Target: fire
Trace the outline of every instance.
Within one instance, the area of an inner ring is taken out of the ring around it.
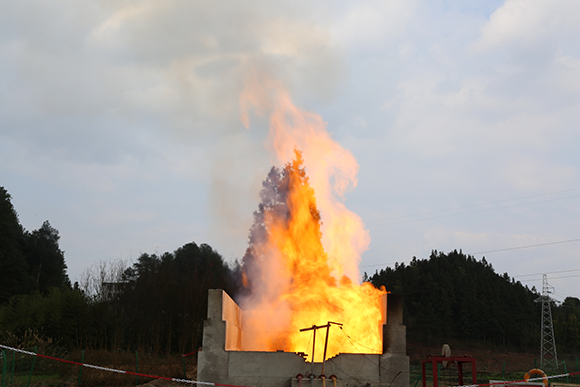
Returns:
[[[276,82],[255,77],[248,82],[241,101],[243,112],[242,121],[249,126],[248,112],[252,107],[259,115],[269,113],[270,123],[269,146],[279,161],[286,166],[281,170],[273,167],[264,184],[261,194],[262,202],[256,214],[250,236],[250,246],[244,258],[245,283],[248,293],[240,302],[244,311],[242,349],[268,351],[281,350],[308,353],[308,359],[312,361],[313,330],[299,332],[303,328],[326,325],[329,321],[342,324],[330,326],[327,354],[327,358],[340,353],[382,353],[382,297],[386,292],[367,283],[359,284],[358,263],[361,255],[368,247],[370,239],[359,216],[353,213],[339,200],[350,187],[356,186],[357,163],[351,153],[332,140],[321,117],[297,108],[292,102],[287,92]],[[315,361],[322,361],[326,328],[316,331]]]

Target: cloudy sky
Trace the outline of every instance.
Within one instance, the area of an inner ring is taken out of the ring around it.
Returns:
[[[361,270],[370,273],[387,265],[429,256],[432,250],[447,252],[456,248],[489,261],[498,273],[507,272],[529,286],[542,287],[541,273],[547,273],[557,299],[580,294],[580,3],[576,0],[438,1],[405,0],[373,1],[221,1],[17,0],[0,3],[0,184],[8,190],[25,229],[34,230],[47,220],[58,230],[72,281],[95,261],[115,259],[135,260],[140,254],[170,252],[188,242],[208,243],[230,261],[242,257],[262,181],[275,160],[264,145],[268,126],[257,118],[247,130],[240,119],[240,96],[249,73],[258,69],[286,85],[296,105],[322,116],[332,137],[353,153],[359,164],[358,185],[347,194],[345,205],[362,217],[371,235],[370,249],[362,255]]]

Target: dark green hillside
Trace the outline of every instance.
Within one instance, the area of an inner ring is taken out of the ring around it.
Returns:
[[[522,348],[539,346],[540,336],[540,305],[534,301],[539,295],[534,289],[530,289],[516,281],[507,274],[500,275],[483,259],[479,261],[456,250],[446,254],[434,250],[428,259],[413,259],[409,265],[403,264],[377,272],[369,280],[376,286],[384,285],[388,291],[405,296],[405,315],[409,340],[420,342],[424,340],[437,339],[453,339],[485,342],[491,344]]]
[[[578,354],[580,351],[580,299],[573,297],[567,297],[562,304],[553,311],[554,326],[556,338],[556,343],[558,350],[563,350],[572,353]]]

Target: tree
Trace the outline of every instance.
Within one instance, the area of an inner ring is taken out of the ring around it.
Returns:
[[[243,291],[248,294],[252,293],[256,283],[265,283],[270,274],[264,271],[264,262],[270,259],[266,255],[266,251],[271,251],[271,248],[265,248],[271,241],[271,229],[278,227],[287,228],[294,216],[299,214],[297,202],[306,204],[306,208],[312,228],[309,234],[312,238],[310,252],[319,257],[321,262],[326,262],[326,254],[322,245],[321,216],[316,204],[314,189],[309,184],[309,179],[304,169],[302,154],[299,150],[294,149],[295,156],[293,160],[285,165],[282,170],[273,166],[263,183],[260,193],[261,202],[254,214],[254,221],[250,231],[248,247],[242,260]],[[302,200],[297,201],[296,196],[300,196]]]
[[[86,322],[87,304],[83,295],[77,291],[65,289],[53,288],[45,294],[35,293],[18,295],[14,297],[0,309],[0,338],[9,332],[17,336],[23,336],[28,329],[37,332],[41,332],[48,337],[56,340],[59,344],[70,348],[74,347],[83,348],[83,338],[86,331]]]
[[[123,284],[123,275],[127,268],[127,263],[121,259],[116,260],[106,261],[102,260],[97,262],[85,269],[81,275],[80,282],[75,284],[85,295],[97,301],[106,301],[110,299],[119,291]]]
[[[564,350],[572,352],[578,352],[580,349],[580,299],[573,297],[567,297],[561,305],[555,307],[554,312],[554,326],[558,348]]]
[[[28,266],[22,251],[22,245],[24,241],[24,231],[18,219],[18,215],[12,205],[10,194],[2,187],[0,187],[0,303],[5,303],[12,296],[29,292],[33,289],[34,284],[28,273]]]
[[[230,295],[234,295],[236,288],[232,273],[219,254],[207,244],[198,245],[192,242],[180,247],[172,253],[167,252],[160,255],[143,253],[133,265],[125,270],[122,277],[124,282],[122,295],[111,303],[112,309],[108,313],[116,314],[117,325],[109,330],[114,331],[119,327],[123,328],[124,343],[127,347],[146,348],[158,353],[176,351],[183,353],[186,349],[190,350],[200,345],[203,322],[206,317],[208,289],[219,288],[226,290]]]
[[[26,260],[28,264],[28,272],[32,277],[36,283],[37,289],[42,293],[47,293],[51,287],[62,288],[71,288],[70,281],[66,272],[67,267],[65,263],[64,252],[60,250],[58,242],[60,238],[58,231],[46,220],[39,229],[34,231],[25,233],[24,251]]]

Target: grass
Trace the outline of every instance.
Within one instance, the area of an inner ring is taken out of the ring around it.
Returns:
[[[26,386],[37,387],[46,387],[69,386],[75,382],[69,378],[64,380],[61,375],[56,373],[52,374],[34,374],[31,376],[28,374],[15,374],[12,380],[11,375],[7,375],[4,379],[4,387],[22,387]]]
[[[16,356],[15,361],[14,377],[12,380],[12,366],[7,364],[3,387],[55,387],[60,386],[69,387],[78,386],[79,374],[81,375],[81,387],[113,387],[133,386],[146,383],[153,379],[139,376],[122,374],[83,367],[81,374],[80,366],[53,361],[48,359],[36,358],[33,374],[29,385],[30,370],[32,366],[32,356]],[[184,378],[183,359],[181,355],[159,356],[138,352],[138,363],[135,352],[121,351],[86,350],[84,354],[84,363],[110,368],[134,372],[138,369],[138,373],[167,377]],[[196,356],[190,356],[185,359],[186,372],[191,375],[196,366]],[[82,358],[81,351],[72,351],[62,357],[68,360],[80,362]],[[0,376],[2,371],[2,364],[0,360]]]

